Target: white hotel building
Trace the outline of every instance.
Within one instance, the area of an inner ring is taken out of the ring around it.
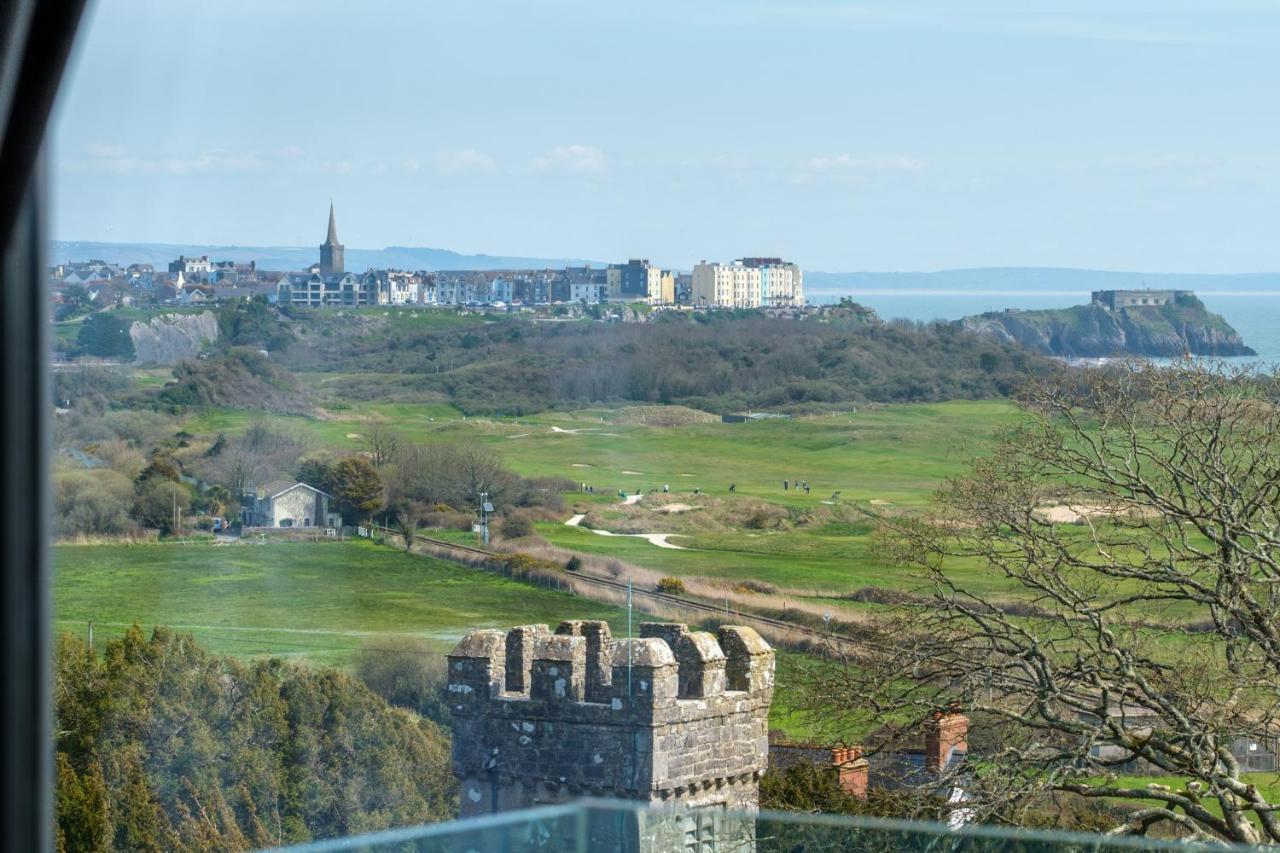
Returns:
[[[797,264],[784,262],[779,258],[756,258],[742,258],[729,264],[701,262],[694,267],[692,275],[692,298],[695,306],[744,308],[777,307],[796,307],[804,304],[802,272]]]

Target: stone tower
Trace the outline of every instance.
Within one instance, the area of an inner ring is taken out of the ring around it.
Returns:
[[[767,718],[773,692],[774,652],[750,627],[725,626],[715,634],[689,631],[683,624],[642,623],[638,640],[613,640],[607,622],[566,620],[552,634],[545,625],[520,626],[506,632],[490,629],[471,631],[449,655],[448,697],[453,720],[453,769],[461,784],[462,817],[590,797],[626,799],[650,804],[712,808],[700,814],[756,810],[760,777],[768,762]]]
[[[320,245],[320,271],[322,275],[340,274],[344,273],[344,247],[337,239],[334,207],[331,201],[327,235],[325,242]]]

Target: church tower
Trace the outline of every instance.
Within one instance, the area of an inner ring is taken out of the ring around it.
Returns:
[[[337,241],[335,213],[332,200],[331,203],[326,241],[320,247],[320,271],[322,275],[339,274],[345,273],[344,264],[344,246]]]

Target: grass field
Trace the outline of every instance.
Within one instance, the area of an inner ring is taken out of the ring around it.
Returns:
[[[413,441],[478,440],[495,448],[513,470],[527,476],[555,476],[594,486],[594,495],[571,493],[566,497],[575,510],[606,509],[617,500],[617,492],[669,488],[670,494],[692,496],[695,488],[724,502],[756,498],[796,509],[818,509],[838,491],[840,503],[879,501],[897,507],[922,507],[944,477],[959,473],[995,431],[1016,421],[1018,411],[1010,404],[998,401],[886,406],[830,416],[727,424],[717,422],[658,427],[626,422],[626,410],[610,409],[547,413],[522,419],[465,419],[446,404],[400,403],[352,403],[321,418],[275,417],[267,419],[338,453],[359,450],[361,430],[372,422],[388,423]],[[775,534],[733,531],[707,532],[677,540],[689,551],[661,550],[639,539],[609,538],[547,522],[538,531],[555,545],[617,558],[671,574],[758,579],[786,587],[845,592],[865,586],[902,586],[903,574],[870,556],[867,530],[796,530]],[[194,434],[236,433],[263,416],[242,411],[212,410],[188,420],[183,427]],[[322,397],[327,383],[359,381],[358,375],[304,374],[304,381]],[[783,480],[808,480],[810,493],[782,486]],[[1000,584],[975,576],[979,588],[998,594]],[[668,519],[655,516],[653,532],[669,532]]]
[[[625,611],[552,590],[543,589],[435,559],[413,556],[364,541],[343,542],[212,545],[58,546],[55,550],[54,602],[56,630],[84,633],[92,620],[96,636],[117,634],[133,622],[149,627],[159,623],[189,632],[214,651],[240,655],[271,654],[345,666],[361,642],[384,634],[420,636],[444,653],[469,629],[579,618],[609,619],[614,626],[625,625]]]
[[[565,619],[607,619],[616,636],[626,636],[626,610],[436,559],[413,555],[365,541],[339,542],[281,542],[258,545],[167,544],[58,546],[54,549],[55,579],[53,593],[56,632],[85,635],[92,620],[96,642],[119,635],[135,621],[148,630],[159,623],[193,635],[209,650],[238,657],[275,656],[346,668],[362,643],[376,648],[378,636],[417,636],[443,655],[471,628],[536,623],[556,624]],[[794,733],[804,734],[804,724],[787,707],[785,681],[795,656],[780,651],[777,695],[772,716]],[[636,612],[634,625],[654,617]]]
[[[705,491],[725,495],[731,483],[739,496],[756,496],[792,506],[818,505],[838,490],[843,501],[882,500],[904,505],[922,505],[944,477],[957,473],[995,430],[1014,422],[1018,414],[1011,404],[996,401],[886,406],[833,416],[728,424],[716,423],[663,427],[611,422],[616,410],[542,414],[517,420],[465,419],[446,404],[356,403],[330,412],[326,418],[267,416],[266,421],[298,432],[337,452],[358,450],[360,429],[372,421],[388,423],[413,441],[454,441],[469,437],[494,446],[516,472],[529,476],[559,476],[594,485],[599,495],[669,486],[675,492]],[[186,420],[183,427],[194,434],[237,433],[265,416],[239,410],[212,410]],[[811,492],[783,491],[782,480],[808,480]],[[307,374],[303,382],[316,389],[337,379],[323,374]]]

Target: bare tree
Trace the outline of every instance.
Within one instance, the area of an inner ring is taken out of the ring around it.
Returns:
[[[927,516],[883,518],[889,553],[916,571],[927,601],[888,622],[866,646],[836,645],[847,666],[813,669],[809,703],[830,723],[887,719],[886,736],[915,730],[942,707],[960,705],[987,730],[981,760],[964,769],[969,808],[1012,820],[1044,794],[1066,792],[1091,801],[1128,804],[1112,831],[1143,835],[1159,824],[1191,837],[1249,843],[1280,842],[1279,804],[1249,774],[1247,755],[1276,750],[1280,727],[1280,386],[1274,378],[1240,369],[1185,363],[1168,368],[1139,364],[1085,374],[1066,372],[1036,385],[1024,397],[1026,420],[999,439],[993,453],[974,462],[970,473],[945,484]],[[1125,785],[1118,773],[1168,774],[1168,784]]]
[[[388,425],[374,422],[365,428],[361,435],[361,440],[364,447],[374,465],[380,467],[392,461],[398,455],[402,442],[401,434]]]
[[[392,501],[413,501],[425,504],[443,503],[460,510],[476,507],[481,493],[487,493],[491,502],[498,505],[514,493],[518,478],[503,466],[501,458],[492,450],[475,443],[464,442],[455,444],[408,445],[399,451],[388,479]]]

